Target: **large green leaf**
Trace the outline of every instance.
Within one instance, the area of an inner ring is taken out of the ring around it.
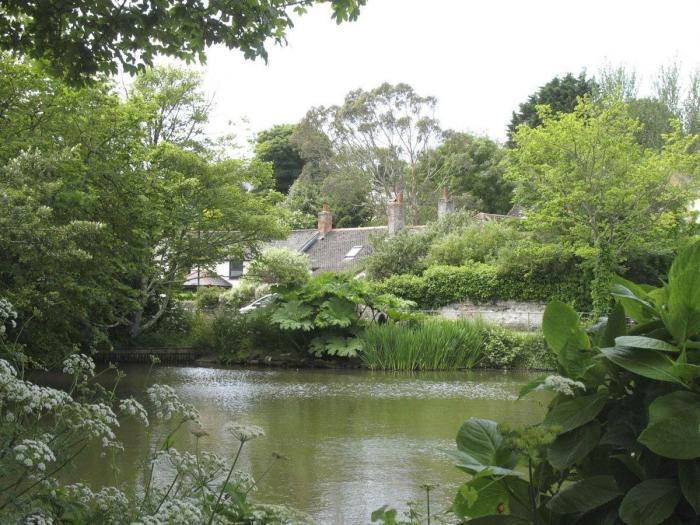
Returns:
[[[600,350],[608,359],[617,365],[638,375],[652,379],[680,384],[684,384],[674,371],[674,362],[664,355],[654,350],[624,347],[614,347],[612,348],[604,348]]]
[[[546,306],[543,318],[543,332],[548,345],[555,353],[560,354],[567,346],[572,345],[578,348],[590,348],[590,344],[586,333],[581,329],[579,317],[575,310],[570,306],[559,301],[552,301]]]
[[[486,465],[482,464],[468,453],[460,450],[445,450],[444,452],[454,461],[454,465],[461,470],[473,475],[493,475],[501,477],[509,476],[514,477],[522,477],[523,473],[510,468],[491,465]]]
[[[695,460],[691,461],[683,461],[679,462],[679,479],[681,490],[685,498],[693,508],[697,514],[700,514],[700,460]]]
[[[661,311],[661,316],[666,327],[680,345],[700,330],[700,242],[696,242],[676,257],[669,272],[665,298],[665,306]]]
[[[642,482],[634,487],[626,494],[621,503],[619,513],[622,520],[629,525],[658,525],[668,518],[673,512],[680,499],[681,495],[677,480],[673,479],[651,479]]]
[[[654,318],[655,311],[652,305],[648,300],[647,293],[640,287],[616,275],[613,279],[614,283],[611,290],[611,293],[623,307],[627,316],[631,318],[638,323],[645,323]]]
[[[476,418],[469,418],[461,427],[457,435],[456,440],[458,450],[464,452],[474,459],[476,464],[484,466],[495,466],[509,468],[514,467],[515,461],[512,453],[504,444],[504,439],[495,421]]]
[[[556,440],[550,445],[547,451],[547,457],[551,465],[558,470],[563,470],[577,463],[587,456],[595,447],[599,442],[601,433],[600,428],[600,424],[596,421],[592,421],[587,424],[569,432],[558,436]]]
[[[358,316],[356,304],[342,297],[332,297],[322,303],[315,320],[316,325],[320,327],[336,326],[337,327],[347,327],[352,325],[358,318]]]
[[[600,507],[622,495],[612,476],[593,476],[577,482],[558,493],[547,503],[547,507],[552,511],[558,514],[579,514],[588,512]]]
[[[677,347],[664,341],[642,336],[623,336],[615,338],[614,343],[615,346],[622,347],[641,348],[661,351],[671,353],[679,353],[680,351]]]
[[[600,338],[599,345],[601,347],[614,346],[616,337],[622,336],[627,333],[627,320],[625,314],[624,308],[620,302],[616,302],[609,316],[606,324]]]
[[[600,412],[606,404],[608,397],[608,392],[600,392],[595,394],[585,396],[581,396],[568,401],[561,402],[554,406],[547,414],[544,420],[544,424],[551,427],[559,427],[562,433],[568,432],[588,423],[594,419]]]
[[[291,300],[277,306],[271,317],[271,321],[285,330],[298,330],[309,331],[313,329],[314,325],[310,315],[313,313],[313,308],[305,304],[298,300]]]
[[[500,513],[507,513],[509,510],[509,503],[510,497],[507,488],[503,482],[487,478],[475,478],[462,485],[458,491],[452,506],[453,512],[460,518],[472,518]]]
[[[700,457],[700,395],[684,391],[677,391],[657,398],[649,405],[649,424],[639,437],[639,441],[655,453],[665,457],[676,459],[694,459]]]

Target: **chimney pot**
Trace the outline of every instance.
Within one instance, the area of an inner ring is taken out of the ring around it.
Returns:
[[[405,227],[405,212],[403,200],[403,192],[398,192],[393,200],[389,202],[387,211],[388,215],[388,231],[389,235],[396,235]]]
[[[329,211],[327,204],[323,204],[321,212],[319,212],[318,217],[318,231],[321,237],[325,236],[326,233],[332,230],[332,215]]]

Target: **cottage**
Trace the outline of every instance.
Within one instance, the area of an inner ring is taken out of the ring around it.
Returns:
[[[313,274],[325,272],[340,272],[358,267],[360,261],[372,253],[371,239],[383,235],[395,235],[405,228],[405,211],[403,197],[401,193],[387,205],[387,225],[350,228],[333,228],[333,216],[325,204],[318,216],[318,225],[316,229],[292,230],[286,239],[268,241],[262,248],[284,248],[294,251],[307,254],[310,260]],[[195,269],[188,275],[184,287],[195,288],[199,286],[219,286],[223,288],[237,287],[241,283],[246,261],[228,261],[216,265],[214,271],[208,271]],[[438,204],[438,217],[441,218],[455,210],[454,202],[445,190]],[[475,217],[482,222],[502,219],[516,214],[506,216],[492,214],[480,213]],[[410,229],[422,228],[415,226]]]

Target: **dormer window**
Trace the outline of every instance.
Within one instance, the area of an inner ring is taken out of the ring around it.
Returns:
[[[360,245],[361,246],[353,246],[346,254],[344,258],[347,259],[352,259],[356,257],[362,249],[364,247]]]

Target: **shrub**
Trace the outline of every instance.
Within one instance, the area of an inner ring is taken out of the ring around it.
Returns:
[[[484,344],[481,358],[478,364],[479,368],[555,370],[556,366],[556,356],[547,349],[542,333],[531,333],[514,331],[495,325],[489,325],[486,329]]]
[[[665,287],[652,289],[616,277],[613,292],[616,302],[609,317],[586,333],[574,309],[562,302],[551,302],[545,312],[543,331],[548,345],[557,357],[558,374],[536,379],[522,390],[521,397],[534,390],[549,390],[554,394],[542,423],[518,430],[503,429],[495,422],[471,417],[460,427],[454,457],[459,468],[471,476],[458,490],[451,509],[461,521],[477,523],[624,523],[630,525],[688,524],[700,522],[700,334],[700,314],[697,307],[700,294],[700,242],[685,250],[673,263]],[[627,318],[635,322],[630,327]]]
[[[492,222],[482,224],[472,224],[436,240],[431,246],[426,262],[428,266],[437,265],[447,265],[458,266],[470,261],[486,263],[491,262],[496,258],[498,250],[507,244],[512,243],[523,236],[510,223]]]
[[[219,303],[219,299],[223,292],[223,290],[217,287],[203,286],[197,289],[194,301],[195,305],[198,310],[211,311],[218,307]]]
[[[284,332],[271,322],[272,309],[268,307],[259,309],[245,314],[219,312],[198,335],[198,346],[209,351],[219,354],[223,362],[237,362],[246,360],[261,354],[278,354],[294,350],[294,343],[290,338],[290,334]]]
[[[268,248],[248,265],[245,271],[244,279],[251,282],[279,286],[283,288],[300,286],[308,282],[311,274],[311,267],[308,255],[300,253],[284,248]]]
[[[219,296],[219,304],[223,309],[236,312],[242,307],[263,296],[270,293],[270,285],[242,281],[239,286],[228,290]]]
[[[483,325],[480,321],[465,320],[455,321],[440,319],[428,319],[411,324],[403,322],[369,325],[361,335],[362,345],[361,358],[370,369],[398,370],[446,370],[462,368],[472,368],[481,356],[485,332]]]
[[[582,273],[566,274],[557,273],[545,276],[538,273],[505,272],[492,265],[481,263],[469,263],[463,266],[432,266],[422,276],[404,275],[393,276],[379,285],[380,289],[416,303],[420,308],[435,308],[456,302],[469,301],[476,303],[486,303],[502,300],[510,300],[526,302],[545,302],[553,299],[557,299],[574,304],[579,311],[588,311],[590,304],[587,281]]]
[[[397,274],[410,274],[417,275],[423,272],[427,267],[424,260],[429,251],[433,237],[431,233],[424,231],[405,230],[392,237],[380,236],[372,240],[373,254],[366,259],[365,266],[368,276],[377,280],[382,280]]]

